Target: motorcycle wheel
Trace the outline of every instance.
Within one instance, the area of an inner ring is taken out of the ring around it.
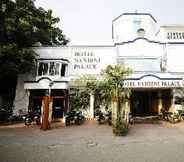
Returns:
[[[75,124],[78,125],[82,124],[81,123],[80,120],[75,120]]]
[[[25,119],[25,125],[27,126],[31,125],[31,120],[29,119]]]
[[[183,122],[184,120],[184,114],[181,114],[180,117]]]
[[[108,125],[111,126],[112,124],[111,120],[108,120]]]
[[[70,125],[70,121],[68,120],[67,119],[65,123],[67,127],[68,126]]]
[[[40,125],[40,120],[38,118],[36,121],[37,126],[38,125]]]

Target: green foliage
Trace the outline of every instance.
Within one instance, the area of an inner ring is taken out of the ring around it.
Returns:
[[[12,2],[9,0],[5,0],[0,2],[0,8],[3,4],[6,7],[3,11],[1,8],[0,17],[1,21],[0,22],[0,70],[6,73],[1,73],[1,77],[4,78],[10,76],[16,76],[17,74],[30,72],[35,65],[36,53],[30,48],[39,43],[43,45],[67,45],[68,41],[65,36],[62,32],[62,30],[54,26],[59,22],[59,18],[52,17],[52,10],[47,11],[42,8],[37,8],[35,5],[33,0],[16,0],[16,3]]]
[[[82,76],[80,76],[74,80],[72,84],[76,87],[83,90],[84,91],[89,95],[91,93],[93,93],[95,96],[95,108],[99,108],[100,106],[101,105],[105,107],[108,107],[112,100],[112,97],[117,96],[122,99],[124,99],[130,94],[130,90],[122,86],[122,82],[126,77],[132,73],[131,69],[129,68],[127,68],[123,65],[117,65],[111,66],[113,65],[108,65],[106,69],[102,72],[102,78],[100,79],[94,78],[96,77],[88,75]]]
[[[30,47],[34,46],[37,42],[39,42],[43,45],[65,45],[69,42],[68,41],[63,33],[61,29],[59,29],[56,25],[60,20],[57,16],[56,18],[52,16],[52,10],[47,11],[42,8],[37,8],[35,5],[33,0],[16,0],[16,3],[13,3],[9,0],[7,0],[2,3],[6,5],[6,8],[4,12],[2,12],[2,16],[3,24],[2,29],[4,34],[3,37],[3,41],[2,39],[3,44],[16,43],[18,47]]]
[[[118,115],[116,122],[116,123],[113,129],[113,133],[118,136],[126,136],[128,133],[128,127],[126,122],[122,120],[122,118]]]
[[[90,97],[88,92],[84,89],[83,89],[73,88],[75,89],[71,89],[70,94],[70,106],[72,110],[84,110],[88,108],[89,104]]]
[[[106,69],[102,72],[103,77],[104,75],[104,81],[102,82],[106,82],[105,84],[109,87],[107,87],[109,90],[109,94],[112,96],[122,97],[125,98],[129,93],[129,89],[123,87],[122,84],[123,80],[132,73],[132,71],[131,69],[126,67],[123,65],[108,65]]]
[[[32,48],[33,47],[41,44],[42,46],[65,45],[69,42],[65,37],[62,30],[57,27],[56,26],[60,19],[52,16],[52,10],[47,11],[42,8],[38,8],[34,5],[35,0],[16,0],[16,2],[12,2],[9,0],[1,0],[0,3],[0,95],[4,95],[4,93],[12,93],[15,88],[17,77],[18,74],[22,74],[31,71],[35,66],[36,55]]]

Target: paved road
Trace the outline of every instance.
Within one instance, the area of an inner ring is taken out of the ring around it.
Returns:
[[[35,126],[27,128],[20,124],[15,126],[5,127],[0,126],[0,162],[71,162],[184,162],[184,123],[175,125],[165,124],[137,124],[131,127],[129,135],[125,137],[117,137],[113,135],[111,127],[107,125],[98,125],[93,122],[88,122],[87,124],[80,126],[69,126],[71,127],[58,126],[48,131],[43,132]]]

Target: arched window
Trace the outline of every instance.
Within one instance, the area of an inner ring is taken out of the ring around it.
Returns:
[[[137,30],[137,35],[140,37],[144,37],[145,35],[145,30],[142,28],[141,28]]]

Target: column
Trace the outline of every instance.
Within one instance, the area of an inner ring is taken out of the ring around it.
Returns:
[[[128,99],[126,99],[125,104],[125,119],[127,122],[128,123],[129,122],[129,118],[130,108],[130,100]]]
[[[90,115],[89,113],[90,117],[90,118],[94,118],[94,94],[92,92],[90,95]]]
[[[174,113],[175,112],[174,103],[174,90],[171,90],[171,95],[170,93],[171,98],[169,99],[171,99],[170,104],[171,102],[171,105],[169,109],[169,111]]]
[[[162,114],[161,113],[162,105],[162,94],[159,90],[158,95],[158,115]]]
[[[50,128],[49,115],[49,110],[50,100],[50,96],[44,96],[43,99],[43,110],[42,114],[41,118],[42,116],[41,125],[41,129],[46,130],[48,130]]]
[[[116,124],[117,116],[118,102],[118,98],[117,97],[113,97],[112,100],[111,104],[112,114],[112,125],[115,125]]]
[[[68,113],[69,109],[69,90],[65,90],[64,92],[65,92],[64,105],[64,116],[66,113],[67,111]]]

